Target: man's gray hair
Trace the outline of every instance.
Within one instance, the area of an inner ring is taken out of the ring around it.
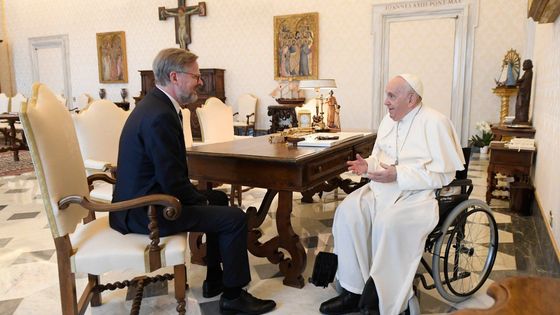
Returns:
[[[185,72],[185,67],[189,67],[196,62],[198,56],[191,52],[180,48],[168,48],[160,51],[155,58],[153,62],[152,67],[156,84],[163,86],[165,86],[170,83],[169,73],[173,71],[180,72]]]

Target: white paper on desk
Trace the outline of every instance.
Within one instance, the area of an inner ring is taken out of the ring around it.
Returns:
[[[315,133],[305,136],[305,140],[297,143],[298,146],[319,147],[329,147],[354,139],[363,137],[365,133],[357,132],[338,132],[334,133]],[[317,137],[335,137],[338,136],[338,139],[326,140],[318,140]]]

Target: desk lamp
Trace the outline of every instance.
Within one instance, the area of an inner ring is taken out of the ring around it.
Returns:
[[[311,89],[315,90],[316,96],[315,95],[316,103],[316,113],[313,117],[313,126],[317,129],[326,129],[326,125],[324,121],[323,100],[323,96],[320,92],[321,89],[333,89],[337,87],[334,79],[320,79],[316,80],[304,80],[300,81],[299,88],[302,89]]]

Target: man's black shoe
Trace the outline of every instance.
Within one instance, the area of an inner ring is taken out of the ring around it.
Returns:
[[[204,280],[202,287],[202,294],[204,298],[211,298],[216,296],[222,293],[223,291],[223,284],[221,280],[213,281]]]
[[[359,304],[359,308],[362,315],[368,315],[379,314],[379,300],[375,284],[372,278],[370,276],[364,287]]]
[[[334,315],[350,313],[359,311],[359,307],[360,295],[348,291],[343,288],[342,293],[338,296],[326,301],[322,303],[319,309],[321,313],[329,315]]]
[[[238,298],[231,300],[226,298],[222,295],[219,302],[219,308],[221,314],[243,314],[254,315],[263,314],[268,312],[272,310],[276,307],[276,303],[272,300],[266,300],[258,299],[242,289],[241,294]]]

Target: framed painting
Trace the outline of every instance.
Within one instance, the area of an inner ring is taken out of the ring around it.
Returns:
[[[123,31],[116,32],[96,33],[98,62],[99,82],[102,83],[128,83],[128,77],[126,51],[125,32]]]
[[[312,116],[310,111],[306,110],[300,110],[297,115],[298,123],[300,128],[311,128],[312,126]]]
[[[318,73],[319,37],[318,30],[318,13],[309,13],[279,16],[274,16],[274,70],[275,80],[299,80],[318,79]]]

